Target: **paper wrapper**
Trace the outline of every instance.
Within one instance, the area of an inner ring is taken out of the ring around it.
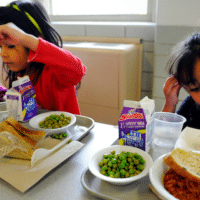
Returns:
[[[200,152],[200,130],[198,129],[187,127],[181,132],[181,133],[175,145],[175,148],[180,148],[185,150],[190,151],[190,150]]]
[[[22,192],[24,192],[30,188],[35,184],[44,176],[54,168],[60,164],[68,158],[74,154],[84,146],[84,144],[77,141],[72,141],[72,142],[61,147],[52,153],[48,156],[40,160],[35,164],[33,168],[31,168],[31,161],[27,160],[18,159],[10,158],[4,158],[0,159],[0,178],[1,178],[17,189]],[[50,149],[54,147],[58,144],[60,143],[60,141],[49,137],[46,137],[39,145],[40,148]]]

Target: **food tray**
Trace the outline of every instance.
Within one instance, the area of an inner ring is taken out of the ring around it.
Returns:
[[[126,199],[127,200],[131,199],[138,200],[142,200],[146,199],[151,200],[159,200],[159,198],[153,193],[149,187],[150,183],[149,174],[143,178],[132,183],[127,185],[117,186],[119,185],[113,185],[97,178],[90,171],[88,167],[82,174],[81,179],[81,183],[84,189],[86,190],[91,194],[99,198],[109,200],[122,200]],[[112,144],[113,145],[117,145],[118,143],[118,139]]]
[[[97,178],[92,174],[88,168],[82,173],[81,179],[81,183],[84,189],[90,193],[91,194],[99,198],[109,200],[122,200],[126,199],[127,200],[131,199],[138,200],[142,200],[146,199],[151,200],[159,200],[159,198],[153,193],[149,187],[150,182],[149,177],[148,175],[141,179],[130,184],[126,185],[118,186],[120,185],[113,185]]]
[[[88,134],[89,131],[93,128],[95,124],[94,120],[88,117],[79,115],[76,115],[76,122],[71,126],[67,129],[71,134],[72,136],[72,140],[76,141],[77,139],[77,141],[81,140],[84,136]]]
[[[72,136],[72,140],[74,141],[78,141],[82,139],[83,137],[87,135],[90,130],[94,127],[95,123],[93,119],[85,116],[80,115],[76,115],[76,122],[71,126],[67,128],[67,129]],[[29,122],[30,121],[25,121],[27,122],[21,122],[23,126],[24,126],[29,129],[34,129],[30,127]],[[39,114],[43,113],[48,112],[48,110],[38,109],[37,114]]]

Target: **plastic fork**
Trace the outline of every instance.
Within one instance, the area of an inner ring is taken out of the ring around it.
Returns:
[[[45,157],[49,156],[50,154],[58,149],[67,143],[72,137],[73,136],[69,136],[57,145],[51,149],[50,150],[42,148],[36,149],[33,154],[31,160],[31,167],[33,167],[35,163]]]

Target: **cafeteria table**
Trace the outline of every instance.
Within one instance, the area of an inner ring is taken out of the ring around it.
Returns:
[[[66,199],[73,200],[78,200],[99,199],[98,197],[92,194],[84,189],[81,183],[81,177],[83,172],[88,168],[88,164],[89,160],[93,154],[102,148],[107,147],[113,144],[118,138],[118,127],[116,126],[100,123],[95,123],[94,128],[87,133],[80,141],[85,145],[77,152],[46,175],[38,182],[32,187],[23,193],[19,191],[10,185],[6,182],[0,178],[0,200],[62,200]],[[158,198],[149,188],[149,194],[146,195],[146,199],[151,200],[151,199],[158,200]],[[140,196],[139,189],[138,192],[134,198],[134,200],[139,199],[144,199],[144,196]],[[150,151],[151,154],[154,160],[158,157],[158,153]]]

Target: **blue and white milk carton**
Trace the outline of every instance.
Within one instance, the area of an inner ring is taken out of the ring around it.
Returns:
[[[18,77],[18,80],[13,82],[12,84],[12,88],[6,92],[6,95],[7,109],[16,109],[17,107],[17,120],[22,122],[30,119],[36,115],[37,113],[36,93],[34,88],[30,81],[29,76],[26,76],[22,77]]]
[[[148,122],[149,123],[151,119],[154,112],[155,106],[154,100],[152,100],[147,97],[144,97],[140,102],[127,100],[124,100],[124,106],[120,117],[118,122],[119,130],[119,143],[120,145],[124,145],[136,147],[148,152],[150,150],[152,142],[152,135],[146,132],[146,127]]]

